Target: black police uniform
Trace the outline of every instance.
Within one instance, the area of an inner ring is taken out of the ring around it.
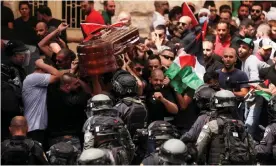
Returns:
[[[259,142],[261,143],[255,147],[257,155],[257,157],[258,161],[262,164],[276,164],[276,160],[274,159],[273,158],[273,144],[275,147],[276,143],[276,123],[272,123],[266,127],[263,139]]]
[[[44,152],[42,146],[39,142],[30,139],[30,141],[33,141],[34,143],[34,144],[31,149],[31,155],[29,159],[29,165],[49,165],[48,161]],[[26,136],[12,136],[11,139],[3,141],[1,144],[1,155],[6,151],[8,147],[6,146],[8,141],[18,141],[22,140],[23,141],[29,138],[25,137]]]

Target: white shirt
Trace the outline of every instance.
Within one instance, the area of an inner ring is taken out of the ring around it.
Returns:
[[[259,77],[259,70],[266,67],[270,67],[269,66],[267,63],[260,61],[255,55],[251,55],[244,61],[242,61],[242,63],[241,70],[245,72],[248,77],[249,81],[253,81],[261,79]]]
[[[152,24],[153,28],[154,28],[159,25],[165,25],[166,23],[165,17],[158,12],[154,11],[153,16],[153,23]]]
[[[47,88],[50,81],[50,74],[42,73],[33,73],[29,75],[28,75],[24,81],[23,83],[22,94],[23,101],[24,105],[24,115],[28,123],[29,129],[29,133],[30,131],[39,130],[37,129],[43,130],[47,128],[48,118],[46,101],[47,95]]]

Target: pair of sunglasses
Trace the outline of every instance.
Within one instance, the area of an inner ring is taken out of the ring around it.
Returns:
[[[171,57],[167,55],[160,55],[163,56],[165,59],[173,61],[174,59],[174,57]]]
[[[260,10],[256,10],[252,9],[251,12],[254,13],[254,12],[258,13],[262,12]]]

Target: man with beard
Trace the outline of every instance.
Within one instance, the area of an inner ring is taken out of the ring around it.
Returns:
[[[194,40],[196,36],[195,36],[194,32],[191,31],[192,25],[192,19],[190,17],[186,16],[182,16],[179,20],[178,25],[178,30],[181,35],[180,40],[181,38],[180,44],[183,44],[184,48],[184,51],[190,43]]]
[[[270,65],[273,65],[273,62],[271,58],[270,60],[271,53],[272,55],[273,48],[271,44],[271,40],[269,39],[262,39],[261,41],[260,39],[259,45],[259,49],[256,55],[257,58],[261,61],[265,62]]]
[[[68,25],[64,23],[61,23],[58,28],[43,38],[38,44],[39,47],[46,57],[46,62],[53,65],[55,68],[60,69],[70,69],[72,61],[75,60],[76,56],[74,52],[71,50],[67,48],[63,48],[61,49],[56,53],[50,49],[49,48],[49,42],[54,39],[57,35],[68,27]]]
[[[223,53],[222,60],[225,66],[221,69],[216,71],[219,73],[219,83],[221,88],[223,89],[232,91],[237,98],[239,100],[242,102],[244,97],[245,97],[249,90],[249,86],[246,84],[235,84],[235,82],[240,81],[248,81],[248,76],[242,71],[234,67],[237,60],[237,57],[236,52],[234,48],[226,48]],[[242,121],[244,115],[244,111],[241,106],[238,110],[237,115]]]
[[[172,121],[174,119],[174,115],[178,113],[178,109],[174,95],[174,93],[172,89],[168,87],[164,87],[163,82],[165,78],[162,70],[158,69],[154,69],[151,73],[149,80],[150,85],[147,88],[148,92],[146,98],[146,105],[149,111],[149,123],[158,120]]]
[[[53,31],[50,29],[54,29],[58,28],[58,26],[63,22],[60,20],[52,17],[52,13],[50,8],[46,6],[40,6],[37,10],[37,19],[40,21],[42,21],[46,23],[49,29],[49,31]],[[59,35],[62,40],[66,43],[67,43],[67,35],[66,30],[64,31],[62,31],[60,35]]]
[[[216,5],[215,5],[214,1],[205,1],[204,6],[203,4],[203,8],[209,9],[210,10],[210,14],[209,19],[208,26],[211,26],[212,28],[216,26],[216,25],[219,21],[220,20],[220,16],[217,13]]]
[[[220,62],[216,59],[221,58],[216,55],[214,55],[213,50],[214,52],[213,47],[213,43],[209,41],[203,41],[203,52],[204,64],[206,72],[208,72],[215,71],[215,70],[223,68],[222,62],[221,64]],[[214,57],[216,56],[217,58]]]
[[[48,124],[49,144],[50,146],[59,142],[64,141],[71,141],[74,146],[81,150],[81,141],[83,137],[82,130],[82,126],[86,120],[86,116],[84,111],[87,105],[87,101],[91,96],[91,90],[87,84],[69,72],[61,76],[60,83],[52,85],[48,87],[47,101],[48,119]]]
[[[161,25],[165,25],[167,24],[167,20],[165,19],[164,15],[169,13],[169,5],[168,1],[155,1],[154,4],[155,10],[153,16],[153,22],[152,26],[153,30],[156,26]]]
[[[215,41],[215,46],[214,53],[220,56],[223,56],[223,50],[226,48],[230,47],[232,38],[230,34],[230,24],[224,21],[221,21],[217,24],[217,28],[216,29],[217,33]]]
[[[263,23],[261,19],[261,16],[263,9],[261,4],[255,3],[257,4],[253,4],[252,8],[251,6],[250,14],[251,18],[254,22],[254,26],[257,28],[259,25]]]
[[[234,87],[229,87],[227,80],[229,80],[229,82],[234,82],[232,83],[239,81],[248,81],[248,77],[247,76],[244,72],[240,70],[235,68],[235,65],[237,58],[236,52],[234,48],[225,48],[223,54],[222,59],[224,66],[222,69],[216,71],[219,73],[219,83],[221,88],[223,89],[227,89],[233,91],[234,95],[238,97],[244,97],[248,92],[248,85],[244,84],[241,84]]]
[[[61,48],[66,46],[65,42],[61,39],[59,37],[55,37],[57,38],[52,39],[48,45],[51,50],[55,53],[58,53],[61,49]],[[39,38],[39,40],[42,40],[46,35],[47,37],[48,31],[48,27],[46,23],[41,21],[42,22],[38,22],[36,26],[36,31],[37,35]]]
[[[237,41],[240,45],[238,52],[239,59],[242,61],[242,65],[241,70],[246,73],[250,81],[259,80],[260,80],[259,75],[259,70],[266,67],[269,67],[269,65],[265,63],[260,61],[255,55],[252,55],[252,53],[254,46],[253,40],[249,38],[245,38],[242,40]],[[260,114],[262,109],[263,98],[260,96],[251,95],[248,99],[245,104],[245,116],[244,116],[246,119],[245,124],[247,127],[248,131],[252,136],[255,140],[261,139],[258,131],[259,119]],[[257,86],[257,84],[251,84],[251,86]]]
[[[86,15],[87,15],[85,22],[86,23],[90,23],[105,24],[104,20],[102,16],[99,12],[94,9],[94,0],[85,0],[81,2],[81,6],[82,10],[85,14]]]
[[[104,19],[106,25],[111,25],[111,17],[114,16],[115,12],[115,4],[114,0],[108,0],[103,2],[104,8],[103,12],[102,10],[102,15]]]
[[[240,26],[240,24],[244,19],[248,18],[249,14],[249,7],[246,5],[241,4],[238,9],[238,16],[236,19],[234,16],[233,20],[235,20],[237,25]]]
[[[241,23],[239,27],[239,32],[236,33],[233,38],[232,43],[233,43],[232,47],[236,49],[236,51],[238,51],[239,45],[237,43],[238,40],[243,39],[246,37],[253,38],[255,35],[255,30],[253,21],[247,18],[245,19],[241,22]]]

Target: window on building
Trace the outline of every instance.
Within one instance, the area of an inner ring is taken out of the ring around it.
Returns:
[[[78,0],[68,0],[66,1],[62,1],[62,21],[66,22],[68,23],[70,28],[80,28],[80,23],[84,22],[85,20],[85,16],[82,12],[80,3],[82,2]]]
[[[28,1],[31,6],[31,11],[32,15],[36,16],[36,10],[41,6],[47,6],[48,5],[48,1],[46,0],[45,1],[41,0],[37,1],[38,0],[34,0],[32,1]]]

